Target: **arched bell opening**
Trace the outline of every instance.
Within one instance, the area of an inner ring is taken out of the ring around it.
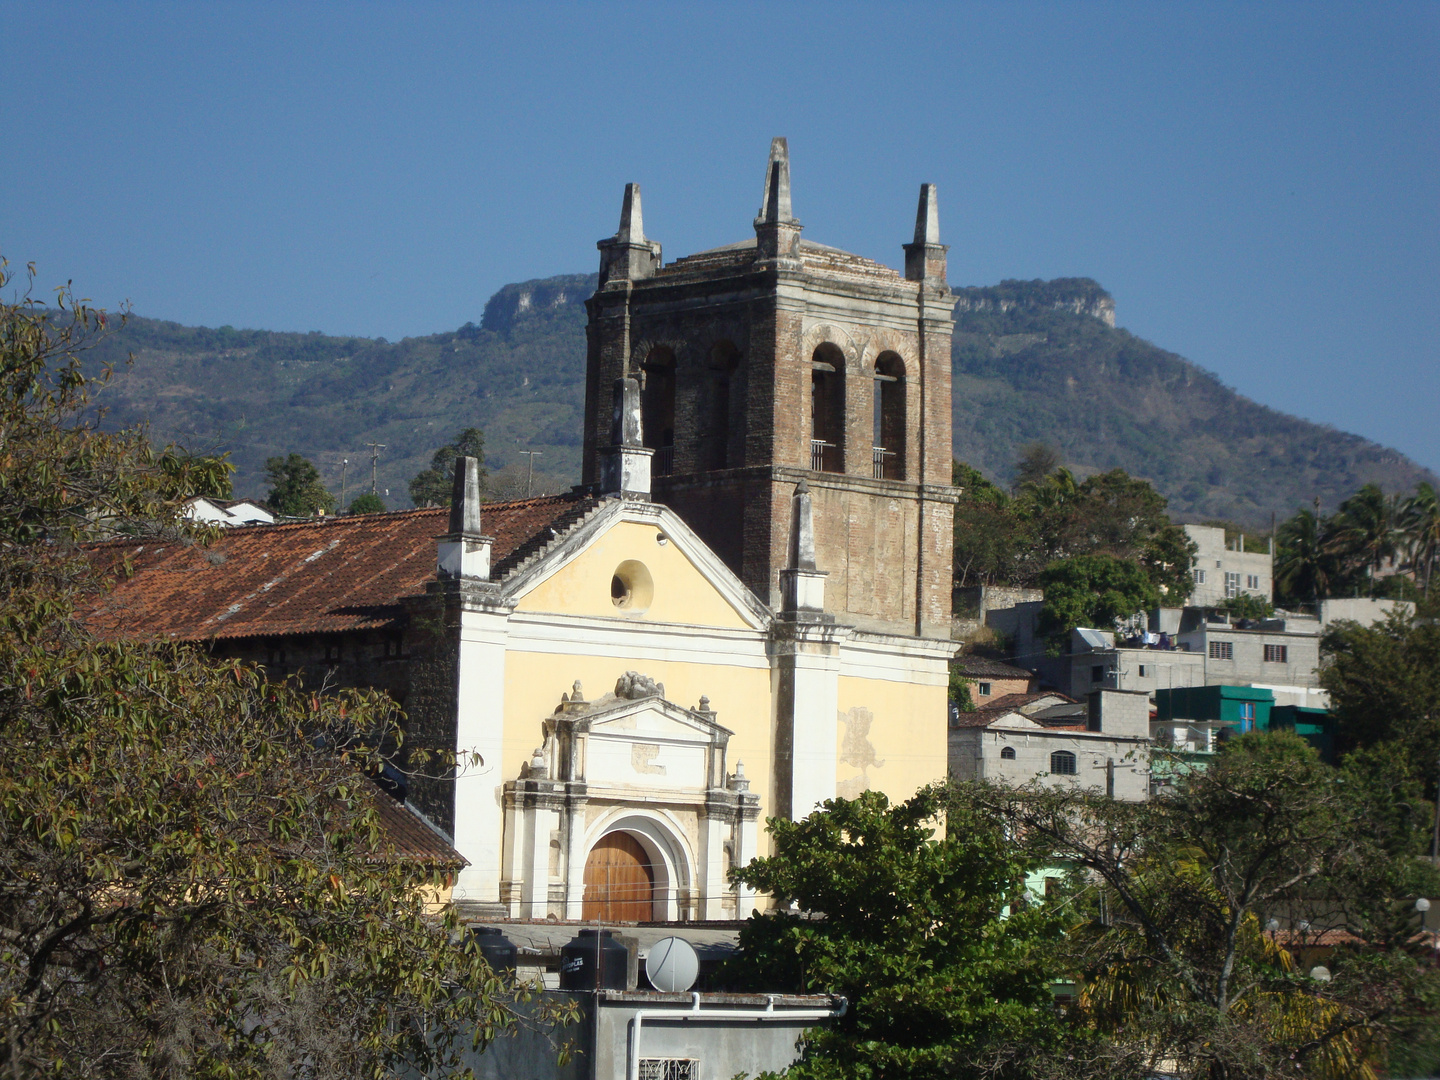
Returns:
[[[641,407],[642,443],[656,452],[652,460],[652,471],[659,476],[669,475],[673,471],[674,459],[676,378],[675,354],[669,347],[658,346],[650,350],[641,366],[642,382]]]
[[[840,347],[826,341],[815,349],[811,365],[811,470],[842,473],[845,469],[845,359]]]
[[[872,462],[872,475],[877,479],[906,479],[906,387],[904,362],[898,354],[887,351],[878,356],[875,363]]]

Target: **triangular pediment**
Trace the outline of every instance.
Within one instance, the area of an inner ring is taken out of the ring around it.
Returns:
[[[584,778],[592,790],[619,789],[698,794],[724,780],[724,749],[731,733],[703,715],[655,696],[629,700],[597,701],[594,708],[569,718],[574,725],[574,740],[583,740]]]
[[[659,696],[631,700],[617,699],[610,703],[599,702],[596,710],[585,715],[584,719],[592,737],[631,739],[661,738],[674,741],[704,743],[727,740],[732,732],[693,710],[683,708]]]
[[[773,614],[675,512],[659,504],[616,498],[607,500],[507,576],[501,590],[519,611],[610,618],[629,622],[712,626],[736,630],[767,629]],[[618,577],[629,585],[632,569],[640,580],[632,597],[618,603],[612,587]]]
[[[1044,726],[1030,719],[1020,712],[1010,712],[991,722],[988,726],[993,729],[1029,731],[1046,730]]]

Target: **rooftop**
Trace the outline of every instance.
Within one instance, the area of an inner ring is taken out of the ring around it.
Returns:
[[[437,538],[448,529],[448,510],[441,508],[333,518],[294,524],[252,526],[223,533],[206,547],[190,541],[113,540],[86,549],[100,570],[115,573],[114,585],[92,606],[86,621],[99,636],[145,636],[190,641],[313,633],[331,633],[388,627],[404,617],[400,598],[420,594],[436,574]],[[483,509],[483,533],[494,538],[491,576],[498,581],[597,506],[596,498],[562,495],[486,505]]]

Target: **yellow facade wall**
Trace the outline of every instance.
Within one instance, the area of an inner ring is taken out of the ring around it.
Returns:
[[[659,543],[663,531],[652,525],[633,522],[617,522],[575,559],[518,599],[517,610],[632,619],[658,623],[674,623],[740,629],[749,625],[673,542]],[[612,598],[612,581],[621,565],[638,562],[648,571],[653,593],[643,611],[617,607]]]
[[[947,758],[946,688],[841,675],[838,682],[837,759],[837,794],[851,799],[866,790],[882,790],[893,803],[905,800],[926,784],[945,779]]]

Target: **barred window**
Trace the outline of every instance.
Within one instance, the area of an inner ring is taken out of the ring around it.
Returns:
[[[1266,644],[1264,647],[1264,661],[1269,662],[1284,663],[1288,662],[1288,645],[1278,645]]]
[[[639,1080],[699,1080],[700,1073],[698,1059],[680,1058],[641,1058],[639,1064]]]
[[[1209,658],[1220,660],[1233,660],[1233,642],[1227,641],[1211,641],[1209,644]]]
[[[1077,771],[1076,755],[1068,751],[1056,751],[1051,754],[1050,763],[1050,773],[1060,775],[1075,775]]]
[[[1014,748],[1006,745],[1001,751],[1000,757],[1005,760],[1014,760],[1016,757],[1016,752]]]

